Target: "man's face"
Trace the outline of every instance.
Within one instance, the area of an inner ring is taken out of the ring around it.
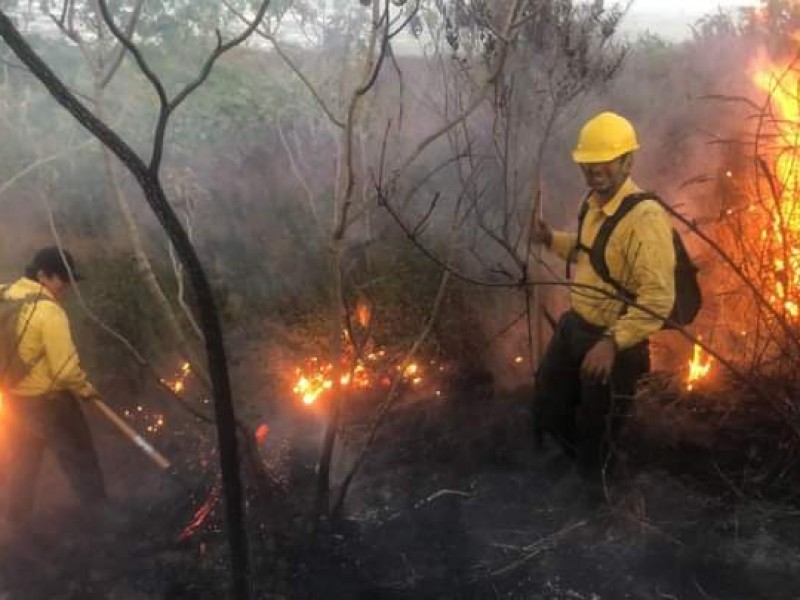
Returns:
[[[44,288],[46,288],[55,299],[58,300],[62,299],[70,289],[70,281],[64,281],[58,274],[46,275],[43,271],[39,271],[37,278]]]
[[[627,178],[630,172],[630,156],[623,156],[607,162],[597,163],[582,163],[580,166],[584,175],[587,185],[593,192],[604,198],[611,198],[621,186]]]

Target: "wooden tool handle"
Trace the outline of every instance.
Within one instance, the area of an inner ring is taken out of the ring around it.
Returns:
[[[162,469],[168,470],[172,464],[119,416],[103,402],[98,398],[91,398],[94,404],[106,418],[110,421],[131,441],[136,445],[154,462]]]

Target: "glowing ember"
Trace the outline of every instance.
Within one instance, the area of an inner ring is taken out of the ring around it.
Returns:
[[[687,391],[692,391],[697,383],[707,377],[710,371],[713,361],[713,357],[706,356],[702,348],[699,344],[695,344],[693,350],[693,357],[689,364],[689,372],[686,381],[686,387]]]
[[[157,433],[164,427],[166,422],[164,416],[160,414],[154,414],[143,412],[140,419],[143,423],[145,428],[148,433]],[[129,411],[125,411],[126,416],[129,416]]]
[[[415,363],[413,363],[408,365],[405,369],[403,373],[405,377],[409,377],[413,376],[417,374],[419,370],[419,366]]]
[[[201,528],[213,513],[221,498],[221,478],[217,477],[210,491],[208,496],[201,506],[197,509],[191,521],[184,529],[178,537],[178,541],[183,541],[189,538]]]
[[[151,434],[158,434],[166,425],[166,417],[162,414],[148,411],[143,405],[138,405],[133,409],[125,409],[123,413],[125,417],[134,422],[145,431]],[[160,378],[160,382],[178,396],[186,390],[186,383],[192,372],[191,365],[187,362],[183,362],[178,369],[174,379],[170,381]]]
[[[184,362],[173,380],[169,380],[161,379],[161,383],[171,390],[174,393],[179,395],[185,391],[186,382],[192,372],[190,363]]]
[[[259,445],[263,444],[268,436],[269,430],[268,425],[262,423],[256,430],[255,435],[256,440]]]
[[[404,382],[415,387],[420,386],[426,379],[425,369],[421,363],[414,362],[406,365],[394,364],[386,349],[377,349],[354,361],[347,356],[343,361],[343,366],[339,371],[338,380],[342,388],[349,390],[370,390],[380,387],[387,387],[391,385],[390,373],[394,372],[399,374]],[[321,362],[316,356],[304,361],[302,366],[295,368],[292,391],[306,405],[314,405],[327,392],[333,389],[336,376],[332,363]],[[425,363],[435,366],[437,362],[432,360]],[[444,367],[439,367],[438,371],[444,371]]]

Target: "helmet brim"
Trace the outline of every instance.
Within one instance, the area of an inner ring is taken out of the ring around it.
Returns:
[[[631,152],[635,151],[639,149],[639,144],[632,145],[633,146],[620,151],[609,152],[605,153],[599,153],[595,151],[587,151],[576,148],[572,153],[573,161],[578,164],[593,164],[604,163],[612,161]]]

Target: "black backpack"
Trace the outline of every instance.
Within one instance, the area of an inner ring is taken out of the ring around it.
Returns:
[[[629,301],[636,301],[636,296],[611,277],[605,258],[605,252],[610,237],[617,224],[641,201],[651,199],[662,202],[658,196],[651,192],[642,192],[626,196],[615,213],[607,218],[600,227],[592,247],[588,248],[579,241],[584,220],[588,210],[588,202],[584,201],[579,213],[578,222],[578,239],[577,250],[588,252],[592,268],[603,280],[614,287],[618,294]],[[676,257],[675,274],[675,302],[671,312],[664,324],[664,329],[675,325],[684,326],[691,324],[697,316],[702,303],[702,296],[697,277],[698,269],[689,256],[679,233],[673,229],[673,243]]]

